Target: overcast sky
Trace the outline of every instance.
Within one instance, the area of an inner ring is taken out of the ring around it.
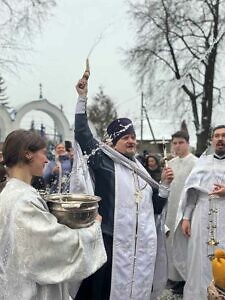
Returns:
[[[62,0],[58,2],[58,7],[53,11],[54,15],[43,25],[43,33],[38,37],[34,38],[32,44],[34,51],[25,57],[28,66],[18,69],[18,77],[8,74],[4,75],[6,82],[10,104],[14,107],[33,100],[37,100],[39,96],[39,83],[43,84],[43,96],[56,105],[63,105],[63,109],[70,123],[73,123],[75,101],[77,97],[74,86],[84,71],[86,58],[95,43],[99,41],[90,57],[91,76],[89,82],[89,100],[98,92],[99,85],[103,86],[105,94],[109,95],[115,102],[119,116],[126,116],[133,119],[136,126],[140,132],[140,115],[141,91],[136,89],[135,79],[121,63],[123,57],[121,49],[132,45],[134,34],[126,12],[128,7],[124,0]],[[168,138],[174,131],[179,129],[179,123],[172,120],[170,126],[167,120],[158,120],[150,111],[149,116],[153,130],[157,138],[164,136]],[[43,113],[32,112],[24,118],[23,125],[29,127],[31,120],[34,119],[36,127],[40,126],[40,122],[44,122],[48,132],[53,126],[52,120]],[[150,131],[146,121],[143,136],[151,137]]]

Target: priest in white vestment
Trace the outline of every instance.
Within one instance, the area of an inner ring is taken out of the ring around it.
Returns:
[[[107,263],[93,275],[83,281],[75,299],[80,300],[154,300],[164,287],[167,275],[164,264],[166,260],[164,242],[162,233],[163,225],[161,221],[161,211],[167,200],[169,189],[169,185],[173,178],[173,174],[171,168],[165,168],[163,175],[164,182],[160,184],[154,181],[142,165],[135,159],[136,147],[136,134],[131,120],[127,118],[119,118],[111,122],[107,128],[107,132],[112,143],[112,147],[102,144],[94,138],[88,124],[86,109],[87,103],[87,81],[82,79],[78,83],[76,88],[79,95],[76,107],[75,124],[75,137],[83,152],[88,155],[88,163],[94,177],[95,189],[95,194],[103,199],[99,204],[99,211],[102,216],[102,232],[107,254]],[[156,212],[156,206],[162,207]],[[158,214],[155,221],[154,213]]]
[[[197,164],[187,179],[182,195],[176,222],[173,249],[173,259],[176,267],[186,282],[184,289],[184,300],[194,299],[203,300],[207,300],[207,288],[212,278],[210,258],[213,254],[216,247],[225,248],[225,198],[223,193],[217,199],[209,196],[215,189],[215,184],[225,184],[225,124],[217,127],[213,130],[212,143],[215,150],[214,154],[208,155],[202,155]],[[180,242],[183,235],[184,242]]]

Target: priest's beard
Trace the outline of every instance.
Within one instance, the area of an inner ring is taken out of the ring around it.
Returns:
[[[225,155],[225,144],[224,143],[220,143],[220,145],[218,142],[217,146],[219,146],[219,145],[224,147],[221,149],[216,148],[218,149],[215,149],[215,153],[219,156],[221,157]]]
[[[225,151],[223,150],[216,150],[215,153],[219,156],[221,157],[225,155]]]

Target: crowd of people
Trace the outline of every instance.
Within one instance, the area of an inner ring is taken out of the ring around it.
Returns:
[[[41,196],[41,189],[51,193],[67,193],[74,183],[71,175],[73,164],[77,158],[73,154],[72,146],[61,142],[55,146],[55,159],[50,161],[46,158],[46,143],[37,133],[25,130],[15,130],[8,135],[1,150],[2,158],[0,168],[0,299],[9,300],[21,299],[26,300],[129,300],[156,300],[166,286],[175,294],[183,295],[184,300],[195,299],[202,300],[211,299],[208,295],[208,287],[215,289],[220,297],[225,297],[225,286],[217,279],[212,281],[215,270],[212,274],[211,261],[216,260],[215,251],[219,248],[225,249],[225,124],[215,127],[212,134],[213,153],[196,158],[190,151],[189,136],[186,131],[176,131],[171,138],[171,145],[174,157],[164,166],[160,154],[147,153],[141,162],[137,157],[137,143],[135,129],[131,120],[127,118],[119,118],[110,123],[107,128],[108,142],[100,142],[94,138],[88,124],[86,109],[87,105],[88,81],[84,76],[76,86],[78,97],[75,113],[75,139],[81,149],[88,157],[88,163],[95,195],[100,196],[99,209],[94,224],[83,229],[72,229],[65,225],[58,223],[56,218],[49,210],[45,200]]]

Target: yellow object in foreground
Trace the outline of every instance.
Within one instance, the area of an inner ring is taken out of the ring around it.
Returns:
[[[218,248],[220,249],[216,249],[214,255],[215,256],[212,261],[212,269],[214,281],[216,286],[222,289],[225,289],[225,250]]]

